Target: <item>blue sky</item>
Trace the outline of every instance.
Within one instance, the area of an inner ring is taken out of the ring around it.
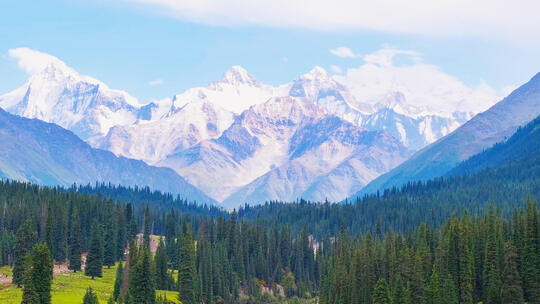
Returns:
[[[457,78],[469,86],[477,86],[482,80],[495,89],[522,84],[540,70],[540,28],[535,21],[526,22],[530,9],[523,5],[523,12],[508,10],[508,18],[490,19],[488,6],[481,15],[488,15],[477,23],[474,13],[483,11],[481,7],[469,8],[470,14],[463,15],[461,11],[455,11],[456,21],[432,21],[437,18],[438,8],[425,12],[431,16],[425,20],[415,15],[416,11],[404,11],[404,21],[378,23],[377,19],[357,17],[366,21],[360,24],[343,12],[347,7],[347,0],[334,11],[314,5],[320,11],[313,13],[297,7],[285,8],[291,15],[276,8],[260,12],[266,8],[242,7],[242,1],[233,1],[238,7],[225,8],[216,1],[205,1],[208,5],[203,9],[188,1],[156,0],[114,1],[24,1],[2,0],[0,12],[0,94],[10,91],[23,84],[28,76],[17,66],[17,62],[8,56],[8,49],[27,47],[56,56],[81,73],[101,80],[113,88],[126,90],[143,102],[170,96],[193,86],[204,85],[216,80],[232,65],[241,65],[261,81],[274,85],[288,82],[318,64],[330,71],[332,64],[345,70],[363,65],[363,55],[388,47],[419,52],[422,62],[435,65],[442,71]],[[339,47],[347,47],[353,51],[355,58],[340,58],[329,51]],[[505,7],[492,8],[505,14]],[[390,12],[387,18],[392,18],[396,12]]]

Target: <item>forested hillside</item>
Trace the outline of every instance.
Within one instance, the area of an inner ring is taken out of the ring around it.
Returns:
[[[462,175],[468,173],[473,173],[485,168],[497,168],[512,162],[522,161],[531,158],[540,153],[540,117],[538,117],[523,127],[521,127],[508,139],[502,142],[496,144],[483,152],[473,156],[450,171],[447,175],[450,176]]]
[[[2,202],[0,254],[0,264],[13,266],[12,284],[23,286],[23,299],[33,286],[26,278],[40,267],[28,265],[24,258],[28,254],[42,263],[66,264],[71,271],[83,270],[86,276],[100,281],[104,268],[120,263],[109,303],[156,303],[156,290],[178,291],[181,303],[298,303],[312,299],[325,303],[450,303],[523,303],[522,299],[539,304],[538,286],[540,255],[538,220],[539,211],[533,201],[518,200],[487,209],[483,215],[473,216],[480,211],[458,212],[452,217],[443,220],[443,208],[439,215],[440,223],[412,223],[422,217],[418,215],[407,222],[400,222],[401,217],[390,209],[385,210],[391,215],[378,217],[370,232],[358,233],[371,215],[350,208],[363,205],[331,205],[295,204],[281,211],[291,212],[293,208],[321,215],[322,223],[313,222],[297,231],[302,222],[289,226],[287,218],[249,219],[248,213],[257,209],[243,209],[244,221],[235,213],[215,217],[210,208],[201,208],[196,216],[175,207],[168,209],[144,204],[142,199],[136,203],[113,202],[108,195],[100,196],[59,189],[41,188],[34,185],[14,182],[1,182],[0,198]],[[434,195],[436,187],[447,190],[450,184],[442,180],[428,185],[415,185],[371,199],[375,201],[396,197],[395,201],[378,201],[382,208],[388,203],[392,208],[406,195]],[[340,222],[337,234],[329,232],[320,237],[310,231],[335,222]],[[143,190],[124,189],[118,191],[144,196],[160,198]],[[354,221],[345,215],[352,211],[358,212]],[[395,224],[407,232],[390,232]],[[409,210],[414,215],[424,208],[417,206]],[[100,186],[105,190],[113,192],[114,187]],[[276,203],[263,208],[282,206]],[[97,191],[88,187],[87,192]]]
[[[540,256],[538,214],[537,204],[527,200],[526,207],[514,211],[511,219],[507,220],[502,218],[499,210],[492,208],[486,215],[479,217],[471,217],[465,213],[461,217],[454,216],[443,224],[440,229],[434,229],[424,223],[420,224],[415,230],[404,235],[400,233],[388,233],[383,237],[378,237],[368,233],[352,237],[344,226],[331,246],[331,252],[322,274],[322,282],[320,302],[324,304],[375,303],[455,304],[490,303],[540,303],[540,275],[539,270]]]

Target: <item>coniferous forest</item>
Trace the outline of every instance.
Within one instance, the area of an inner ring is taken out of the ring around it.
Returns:
[[[178,291],[181,303],[278,303],[317,300],[324,303],[540,303],[540,261],[539,210],[533,199],[527,198],[518,201],[459,209],[446,209],[447,205],[432,203],[431,210],[447,220],[425,221],[417,209],[413,209],[407,222],[402,222],[403,217],[393,200],[402,201],[405,194],[414,199],[414,193],[430,193],[431,188],[447,188],[453,179],[441,180],[426,184],[411,185],[351,204],[319,204],[303,202],[293,204],[271,203],[258,207],[241,208],[239,212],[227,212],[214,207],[198,206],[179,199],[145,190],[98,185],[110,195],[95,195],[96,187],[76,187],[69,189],[39,187],[28,183],[0,182],[0,199],[2,203],[0,255],[0,264],[13,266],[13,283],[23,289],[23,303],[51,303],[52,265],[66,263],[71,271],[80,272],[92,279],[100,279],[103,269],[119,264],[110,303],[153,303],[166,300],[156,296],[156,290]],[[303,209],[312,210],[320,219],[311,225],[303,224],[301,215],[296,222],[279,214]],[[387,215],[371,223],[373,207],[354,213],[354,217],[345,216],[351,209],[369,205],[374,199]],[[330,228],[330,223],[338,223],[337,233],[322,234],[318,231]],[[89,289],[83,303],[93,303],[93,291]],[[122,197],[145,197],[126,203]],[[118,188],[117,200],[111,199]],[[150,204],[151,199],[162,203]],[[509,191],[508,200],[515,194]]]

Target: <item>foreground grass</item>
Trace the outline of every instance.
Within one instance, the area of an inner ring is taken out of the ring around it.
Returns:
[[[57,304],[72,304],[81,303],[87,288],[91,286],[98,296],[100,303],[106,303],[113,291],[116,270],[116,266],[109,268],[103,267],[103,277],[92,280],[81,272],[74,273],[70,272],[56,275],[52,284],[52,303]],[[5,304],[20,304],[22,296],[22,290],[13,285],[0,286],[0,303]],[[168,300],[173,301],[178,300],[178,292],[166,291],[157,291],[156,295],[166,295]],[[0,269],[0,273],[7,274],[11,270],[5,267]]]

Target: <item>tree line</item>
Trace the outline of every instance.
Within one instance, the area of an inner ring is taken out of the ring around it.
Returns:
[[[525,209],[515,209],[512,218],[506,219],[501,216],[501,210],[494,207],[484,216],[471,217],[465,212],[459,219],[456,215],[435,230],[425,223],[420,224],[416,229],[405,234],[388,232],[382,238],[374,236],[369,232],[353,237],[344,225],[335,239],[328,241],[329,252],[323,251],[321,258],[325,259],[322,280],[320,302],[324,304],[338,303],[342,304],[355,303],[394,304],[402,303],[427,304],[459,303],[468,304],[478,303],[497,304],[540,303],[540,261],[539,210],[534,202],[527,200]]]

